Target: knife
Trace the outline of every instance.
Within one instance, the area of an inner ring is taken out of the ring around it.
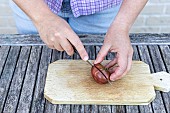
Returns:
[[[92,66],[93,66],[100,71],[105,78],[108,82],[111,86],[112,85],[110,81],[99,68],[93,64],[88,60],[86,62]],[[69,40],[68,40],[72,46],[73,48],[75,53],[79,54],[74,45],[73,46]]]

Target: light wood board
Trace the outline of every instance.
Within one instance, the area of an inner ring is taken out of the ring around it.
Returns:
[[[92,77],[90,72],[91,68],[91,66],[85,62],[81,60],[59,60],[55,62],[50,64],[48,70],[44,94],[46,99],[50,101],[51,103],[56,104],[92,104],[113,105],[143,105],[148,104],[155,98],[155,94],[154,87],[151,81],[152,79],[150,72],[149,66],[146,64],[140,61],[133,61],[132,68],[130,72],[122,79],[114,82],[112,82],[112,85],[108,84],[102,84],[102,85],[95,82]],[[103,64],[105,64],[110,61],[104,61]]]

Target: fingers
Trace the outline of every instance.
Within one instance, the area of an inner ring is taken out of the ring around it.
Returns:
[[[128,55],[127,61],[128,65],[127,63],[127,68],[125,72],[120,76],[116,79],[116,80],[120,79],[130,71],[132,64],[132,60],[133,52],[133,48]]]
[[[109,70],[110,73],[114,73],[117,67],[118,67],[117,62],[117,58],[113,58],[115,59],[111,61],[104,67]]]
[[[47,46],[52,49],[55,49],[59,51],[64,51],[64,50],[60,44],[59,41],[56,40],[57,37],[56,37],[52,35],[51,35],[46,38],[48,38],[46,42],[47,42]]]
[[[74,53],[74,49],[73,49],[72,45],[76,48],[82,59],[87,60],[88,60],[88,55],[82,43],[77,35],[70,35],[70,37],[62,36],[61,34],[58,33],[54,34],[55,35],[49,37],[48,42],[48,44],[49,42],[48,47],[57,49],[59,51],[64,51],[62,50],[67,51],[65,52],[69,55],[72,55]]]
[[[113,60],[108,63],[105,67],[106,68],[110,68],[116,64],[117,64],[117,60],[119,59],[115,58]]]
[[[132,64],[132,55],[134,54],[130,54],[128,57],[128,60],[127,71],[130,71]]]
[[[88,55],[83,45],[78,36],[74,32],[66,21],[58,16],[54,15],[50,15],[50,16],[46,21],[42,21],[42,23],[40,23],[36,24],[36,26],[40,35],[40,36],[44,42],[49,46],[47,47],[54,48],[60,51],[65,50],[69,56],[73,54],[73,49],[72,45],[74,46],[80,55],[83,60],[88,60]]]
[[[65,38],[64,37],[60,43],[62,47],[66,52],[67,54],[71,56],[72,54],[73,56],[74,50],[72,46],[69,41]]]
[[[73,34],[72,36],[68,37],[68,39],[72,44],[78,52],[82,60],[87,61],[89,58],[87,53],[83,45],[78,36]]]
[[[125,75],[126,75],[128,71],[130,71],[132,63],[132,55],[134,54],[129,54],[128,56],[123,58],[124,57],[120,57],[118,60],[118,67],[114,68],[113,67],[113,72],[111,69],[111,74],[112,72],[110,79],[113,81],[120,79]],[[113,64],[117,61],[112,60],[114,61],[110,62],[111,63],[107,65],[110,66],[112,65],[110,64]]]
[[[125,73],[126,75],[127,71],[128,61],[128,57],[125,56],[124,58],[123,55],[119,55],[118,58],[118,67],[116,67],[115,71],[111,74],[110,78],[113,82],[114,81],[123,76],[124,76]]]
[[[110,47],[110,45],[104,44],[102,45],[104,46],[102,46],[100,51],[99,52],[95,61],[94,64],[101,63],[104,59],[107,54],[108,54]]]
[[[64,51],[64,50],[61,46],[60,44],[54,44],[53,48],[54,46],[54,50],[55,49],[59,51]]]
[[[132,58],[131,54],[128,58],[128,62],[127,69],[122,75],[115,79],[116,80],[120,79],[125,75],[126,75],[128,71],[130,71],[132,63]]]

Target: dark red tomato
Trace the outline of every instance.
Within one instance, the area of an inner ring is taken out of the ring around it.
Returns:
[[[108,82],[107,80],[108,79],[109,81],[110,79],[110,72],[107,70],[106,70],[104,66],[99,63],[100,64],[93,64],[96,65],[92,67],[91,70],[91,74],[95,81],[100,84],[104,84]],[[107,79],[104,77],[104,74],[107,78]],[[98,70],[99,68],[100,70],[101,71]]]

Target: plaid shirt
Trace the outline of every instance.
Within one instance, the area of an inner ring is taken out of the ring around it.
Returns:
[[[73,15],[76,17],[78,17],[82,15],[86,15],[95,14],[93,13],[98,12],[108,8],[110,8],[115,5],[119,5],[122,1],[123,0],[45,0],[45,1],[53,13],[54,12],[56,15],[62,8],[64,3],[66,10],[65,8],[66,13],[68,10],[72,11]],[[67,4],[68,2],[69,4],[69,5]]]

